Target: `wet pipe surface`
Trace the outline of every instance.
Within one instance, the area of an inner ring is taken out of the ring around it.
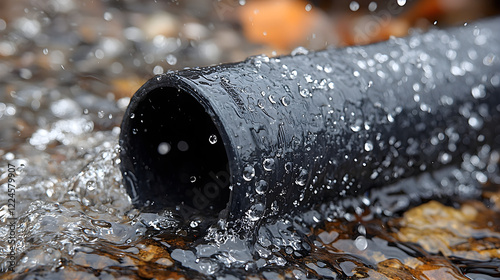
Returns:
[[[122,125],[121,146],[122,170],[135,204],[139,206],[149,203],[181,208],[192,200],[191,208],[196,207],[196,193],[204,192],[210,198],[210,189],[201,188],[189,194],[185,187],[170,193],[164,188],[150,196],[168,181],[181,184],[184,176],[186,187],[202,178],[202,185],[207,186],[207,176],[197,174],[226,165],[208,154],[209,166],[165,167],[170,153],[178,152],[174,164],[182,165],[210,149],[219,139],[223,140],[230,169],[222,177],[211,177],[225,182],[230,177],[233,184],[228,209],[221,210],[220,202],[187,214],[187,219],[197,218],[202,225],[208,220],[202,214],[229,210],[229,223],[222,220],[208,230],[208,236],[222,244],[199,244],[194,252],[188,248],[172,250],[170,257],[193,269],[216,274],[220,267],[216,260],[235,259],[248,274],[257,269],[266,279],[283,275],[296,278],[313,277],[352,278],[460,278],[473,277],[476,273],[497,277],[497,240],[481,227],[479,210],[489,210],[479,203],[465,202],[456,209],[433,201],[405,212],[401,218],[390,220],[382,218],[383,214],[401,211],[416,201],[448,195],[479,196],[478,185],[453,168],[436,169],[462,159],[463,154],[489,151],[495,144],[498,86],[498,63],[489,60],[499,47],[498,40],[489,36],[490,43],[469,40],[475,34],[491,34],[497,19],[473,27],[429,33],[378,45],[309,54],[303,53],[278,58],[256,57],[242,63],[157,76],[140,89],[127,111]],[[347,200],[345,194],[363,194],[367,189],[362,180],[376,181],[384,163],[393,173],[380,176],[386,184],[428,169],[432,170],[416,179],[403,180],[392,186],[394,193],[404,192],[392,201],[373,188],[375,199],[368,193],[346,204],[353,213],[334,207],[343,200],[338,198],[328,204],[319,205],[330,192]],[[305,114],[316,116],[313,108],[323,98],[323,103],[341,123],[333,123],[339,130],[331,132],[319,119],[310,119]],[[481,67],[473,66],[461,74],[449,58],[452,45],[454,57],[470,58],[471,52],[484,59]],[[324,158],[338,174],[332,175],[331,182],[323,185],[305,174],[325,174],[321,163]],[[321,210],[275,219],[279,215],[304,205],[314,205]],[[370,75],[364,71],[372,54],[381,67]],[[380,48],[412,65],[389,64],[389,55],[380,54]],[[287,151],[284,146],[287,138],[313,137],[313,140],[297,139]],[[291,136],[279,129],[280,124],[295,126]],[[253,99],[260,93],[263,98],[268,94],[270,107]],[[203,147],[184,159],[179,155],[199,146]],[[315,152],[319,153],[314,167],[306,161]],[[391,83],[399,85],[400,89],[380,91]],[[405,67],[405,80],[398,76],[398,67]],[[266,137],[250,135],[255,130],[267,132]],[[382,108],[379,112],[366,105],[370,101]],[[285,172],[274,171],[283,159]],[[170,171],[181,178],[164,178]],[[174,108],[161,108],[173,102],[180,105]],[[482,110],[484,116],[479,120],[473,114]],[[359,149],[369,157],[357,159]],[[369,173],[358,173],[360,168],[368,166]],[[272,270],[270,263],[287,268]],[[395,153],[394,158],[387,158],[388,151]],[[277,122],[278,129],[266,128]],[[224,154],[219,141],[218,154]],[[474,173],[475,179],[481,181],[479,173]],[[147,135],[156,128],[161,132]],[[286,81],[281,84],[273,75]],[[251,89],[245,82],[254,81]],[[310,64],[316,68],[304,71]],[[297,85],[296,89],[289,89],[292,83]],[[174,132],[182,136],[172,139]],[[203,105],[196,109],[196,101]],[[352,168],[341,167],[352,163]],[[377,152],[384,155],[377,159]],[[330,72],[338,74],[330,78]]]
[[[307,209],[321,202],[351,195],[361,195],[370,188],[383,186],[427,170],[436,170],[445,165],[460,162],[462,153],[474,152],[482,145],[496,146],[496,132],[500,130],[500,115],[497,108],[500,103],[500,86],[497,82],[500,64],[494,53],[500,52],[500,39],[494,31],[500,20],[495,18],[478,22],[472,26],[434,31],[366,46],[311,52],[303,51],[280,57],[257,56],[240,63],[188,70],[156,76],[139,89],[132,98],[123,120],[120,137],[122,168],[125,184],[137,207],[149,206],[153,208],[180,207],[185,212],[213,212],[212,216],[256,224],[259,220],[302,209]]]
[[[89,69],[102,69],[104,63],[94,56],[71,55],[73,46],[80,54],[88,52],[88,43],[95,39],[84,27],[80,32],[86,43],[80,46],[76,39],[47,41],[31,32],[38,27],[48,33],[61,34],[61,24],[65,19],[56,15],[73,11],[71,7],[56,11],[52,8],[48,10],[54,18],[28,18],[36,12],[30,8],[24,19],[29,25],[7,24],[8,41],[2,43],[2,95],[0,106],[1,120],[1,181],[2,187],[0,217],[0,254],[2,279],[322,279],[499,279],[499,221],[500,205],[498,160],[500,156],[495,146],[484,145],[477,152],[461,155],[462,163],[433,173],[425,172],[421,177],[407,179],[357,198],[346,197],[335,203],[326,203],[311,210],[263,222],[252,239],[244,239],[221,223],[214,228],[202,232],[200,226],[205,221],[199,217],[186,220],[170,210],[154,213],[141,212],[133,207],[122,184],[118,140],[118,126],[128,100],[123,98],[117,102],[97,93],[109,90],[105,84],[91,76],[80,75]],[[487,63],[498,61],[498,54],[480,59],[471,51],[466,60],[459,62],[454,69],[456,74],[471,68],[467,62]],[[7,194],[9,174],[14,174],[16,184],[14,217],[10,217]],[[112,10],[97,20],[89,20],[83,27],[119,18],[119,11]],[[122,63],[127,68],[134,68],[126,50]],[[471,114],[466,125],[477,125],[478,117]],[[448,135],[438,133],[430,142],[438,143]],[[496,75],[483,82],[498,85],[500,79]],[[114,41],[104,40],[108,47],[116,48]],[[17,59],[8,54],[28,52]],[[9,272],[11,255],[17,262]],[[119,71],[119,64],[112,64],[113,71]],[[482,95],[481,87],[477,88],[473,93]],[[100,50],[109,58],[108,48]],[[14,173],[9,171],[9,163],[15,167]],[[463,108],[462,114],[474,113]],[[477,35],[479,44],[485,38]],[[266,169],[274,165],[266,161]],[[117,79],[115,85],[120,85],[124,82]],[[52,79],[53,73],[62,79]],[[48,25],[38,26],[39,20]]]

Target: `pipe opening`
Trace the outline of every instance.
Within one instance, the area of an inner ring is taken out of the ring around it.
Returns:
[[[137,184],[136,188],[139,192],[137,204],[141,205],[148,204],[155,209],[181,206],[182,213],[188,215],[199,212],[205,215],[215,215],[225,209],[230,197],[230,178],[228,168],[228,159],[225,148],[220,135],[211,117],[196,99],[186,92],[173,88],[157,88],[147,94],[130,115],[129,137],[126,141],[129,148],[129,157],[131,157]]]

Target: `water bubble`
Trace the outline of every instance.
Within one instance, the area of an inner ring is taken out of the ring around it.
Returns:
[[[397,0],[397,4],[402,7],[403,6],[406,4],[406,0]]]
[[[364,70],[368,67],[367,66],[366,62],[362,60],[358,60],[357,63],[358,67]]]
[[[370,206],[371,204],[371,202],[369,198],[367,197],[363,197],[362,199],[362,203],[366,206]]]
[[[456,58],[457,54],[458,53],[454,50],[450,49],[446,51],[446,57],[450,60],[454,60]]]
[[[500,75],[496,75],[492,77],[491,80],[491,84],[496,87],[500,86]]]
[[[378,6],[376,2],[370,2],[368,6],[369,11],[373,12],[377,9],[377,5]]]
[[[325,73],[331,73],[333,70],[333,68],[328,64],[324,66],[323,69]]]
[[[453,74],[455,76],[461,76],[465,75],[465,69],[462,68],[456,65],[453,65],[451,68],[451,74]]]
[[[351,1],[353,2],[350,2],[349,7],[351,11],[357,11],[360,7],[359,3],[355,1]]]
[[[423,103],[419,105],[421,106],[420,107],[421,111],[426,112],[430,112],[431,109],[430,108],[427,104]]]
[[[161,142],[158,146],[158,150],[157,148],[159,154],[164,155],[168,153],[171,149],[171,148],[170,144],[165,142]]]
[[[309,51],[305,48],[301,46],[298,47],[293,50],[292,50],[291,54],[292,56],[299,55],[305,55],[309,53]]]
[[[270,96],[269,94],[268,99],[272,104],[276,104],[276,101],[275,101],[273,96],[271,94]]]
[[[34,19],[29,19],[25,17],[21,17],[13,22],[13,26],[21,32],[23,33],[23,35],[29,38],[34,38],[40,31],[42,27],[41,23],[38,21]]]
[[[116,61],[112,63],[110,69],[114,74],[118,74],[122,73],[123,69],[123,65],[119,62]]]
[[[451,162],[452,158],[452,156],[450,154],[446,153],[442,153],[439,158],[439,161],[443,164],[447,164]]]
[[[95,57],[98,59],[103,59],[105,56],[105,54],[103,50],[99,49],[97,49],[94,53]]]
[[[179,141],[177,145],[177,147],[180,151],[184,151],[183,152],[188,150],[189,148],[189,146],[187,142],[183,141]]]
[[[307,97],[311,96],[310,91],[306,88],[302,89],[299,92],[299,94],[303,97]]]
[[[414,94],[413,98],[415,102],[419,102],[420,100],[420,95],[418,94]]]
[[[53,114],[57,117],[62,118],[66,118],[78,116],[80,115],[80,111],[81,109],[77,102],[73,101],[72,99],[68,99],[64,98],[54,102],[50,105],[50,109]]]
[[[192,221],[191,220],[190,225],[192,228],[196,228],[199,224],[199,221]]]
[[[350,126],[350,129],[354,132],[359,132],[361,129],[361,125],[362,127],[363,121],[360,119],[356,119],[355,123],[354,124]]]
[[[265,171],[272,171],[274,167],[274,163],[275,165],[274,159],[270,158],[266,159],[264,159],[263,163],[263,167]]]
[[[113,19],[113,15],[109,12],[105,12],[104,15],[104,19],[107,21],[109,21]]]
[[[398,72],[400,69],[400,65],[396,62],[392,60],[389,63],[389,65],[394,72]]]
[[[257,106],[262,109],[264,109],[265,105],[264,104],[264,100],[260,99],[257,101]]]
[[[445,105],[452,105],[454,102],[453,98],[452,98],[448,96],[445,95],[440,98],[440,102]]]
[[[248,165],[244,168],[243,173],[243,179],[246,181],[251,181],[255,176],[255,170],[253,166],[249,165]]]
[[[478,54],[477,53],[474,49],[470,49],[468,52],[468,57],[472,60],[474,60],[478,58]]]
[[[478,115],[474,114],[468,119],[468,123],[472,128],[477,129],[481,129],[483,125],[483,121]]]
[[[192,183],[196,182],[196,176],[191,176],[190,179],[191,184]]]
[[[255,183],[255,190],[257,194],[263,194],[267,191],[268,187],[268,183],[266,181],[262,180],[261,180]]]
[[[496,56],[495,55],[490,53],[491,54],[489,54],[483,58],[483,64],[486,66],[490,66],[492,65],[494,61]]]
[[[413,85],[413,89],[415,92],[419,92],[420,90],[420,84],[418,83],[414,83]]]
[[[300,186],[305,186],[306,183],[308,178],[308,171],[302,168],[298,175],[295,181],[296,184]]]
[[[262,61],[257,57],[253,59],[253,64],[258,68],[260,68],[262,65]]]
[[[289,173],[290,172],[292,168],[292,164],[291,162],[287,162],[284,167],[285,167],[286,174],[287,173]]]
[[[214,134],[213,134],[209,136],[209,143],[212,144],[216,144],[218,139],[217,140],[217,136]]]
[[[474,68],[474,66],[471,62],[465,61],[460,64],[461,68],[465,70],[465,71],[472,72]]]
[[[87,190],[92,191],[96,189],[96,186],[94,181],[93,180],[89,180],[86,184],[86,186]]]
[[[386,73],[381,70],[379,70],[378,72],[377,70],[377,75],[381,78],[383,79],[386,78],[387,74],[386,76]]]
[[[289,105],[289,101],[287,100],[286,96],[284,96],[281,98],[281,102],[285,107]]]
[[[472,94],[475,99],[484,98],[486,95],[485,86],[483,85],[478,85],[480,86],[473,87],[471,91]]]
[[[175,56],[171,54],[170,54],[166,56],[166,62],[170,65],[175,65],[177,63],[177,59],[176,56]]]
[[[21,78],[26,79],[26,80],[31,79],[32,75],[32,73],[29,69],[25,68],[23,68],[19,70],[19,74]]]
[[[137,128],[133,128],[132,131],[133,134],[137,134],[138,133],[138,129]]]
[[[376,53],[374,56],[375,60],[377,60],[378,63],[383,63],[387,61],[388,61],[389,57],[388,55],[380,53]]]
[[[263,217],[262,216],[265,210],[265,208],[264,204],[260,203],[259,203],[252,205],[248,211],[246,213],[246,217],[251,221],[256,221]]]
[[[153,70],[153,73],[156,75],[163,74],[164,72],[164,70],[162,66],[158,65],[156,65]]]
[[[354,241],[354,244],[358,250],[362,251],[366,249],[368,245],[366,237],[362,236],[358,236]]]
[[[305,10],[309,12],[310,10],[311,12],[312,6],[311,4],[307,4],[305,7]]]
[[[357,231],[362,235],[366,235],[366,229],[364,225],[360,224],[358,227]]]
[[[474,41],[475,44],[481,46],[479,45],[484,45],[487,41],[487,37],[484,35],[480,35],[476,37]]]
[[[16,51],[16,45],[12,42],[0,42],[0,54],[4,56],[9,56],[13,55]]]
[[[367,141],[364,145],[365,152],[366,151],[368,152],[373,150],[373,146],[374,147],[372,142],[371,141]]]
[[[487,182],[488,178],[488,176],[487,176],[482,172],[476,172],[475,175],[476,179],[480,182],[478,183],[485,184]]]

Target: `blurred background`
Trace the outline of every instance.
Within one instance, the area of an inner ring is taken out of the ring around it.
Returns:
[[[376,1],[360,0],[355,1],[335,0],[326,1],[284,0],[269,1],[261,0],[221,0],[151,1],[113,0],[103,1],[47,0],[43,1],[27,0],[5,0],[0,3],[0,82],[6,91],[16,90],[15,84],[6,89],[5,82],[12,79],[33,80],[43,80],[48,84],[52,79],[69,82],[102,95],[110,92],[117,97],[129,96],[148,78],[155,74],[186,67],[205,66],[219,63],[240,61],[251,55],[264,54],[269,56],[287,54],[299,46],[314,50],[331,47],[370,43],[387,39],[391,36],[405,36],[414,29],[425,30],[435,25],[440,27],[461,24],[498,13],[500,4],[493,0],[380,0]]]

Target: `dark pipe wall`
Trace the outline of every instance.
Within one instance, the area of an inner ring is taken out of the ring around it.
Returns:
[[[495,18],[448,30],[437,30],[372,45],[305,53],[273,58],[258,55],[240,63],[180,71],[154,77],[138,90],[132,99],[124,118],[120,137],[122,170],[125,183],[135,205],[159,208],[184,206],[185,211],[236,219],[244,217],[251,221],[308,207],[319,202],[362,193],[370,188],[389,184],[400,179],[462,161],[462,153],[473,152],[482,144],[497,145],[500,128],[500,32],[500,18]]]

